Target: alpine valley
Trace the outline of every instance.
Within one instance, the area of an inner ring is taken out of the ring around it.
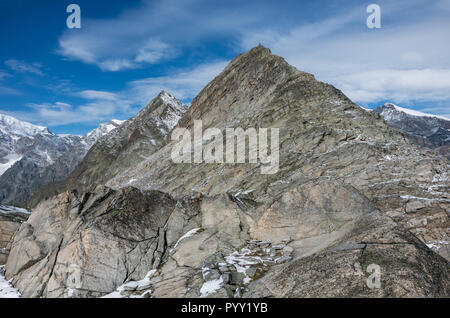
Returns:
[[[373,111],[364,110],[331,85],[316,80],[314,75],[297,70],[267,48],[260,45],[234,58],[218,76],[205,86],[188,107],[164,90],[134,117],[124,122],[112,121],[86,136],[58,136],[41,127],[21,122],[6,116],[0,117],[0,200],[0,249],[0,296],[73,298],[82,297],[450,297],[450,190],[448,149],[450,123],[448,119],[415,112],[388,103]],[[261,163],[210,164],[206,163],[173,163],[170,153],[178,141],[170,137],[175,128],[193,129],[195,120],[202,120],[203,128],[279,128],[279,171],[274,174],[261,174]],[[379,269],[379,284],[370,285],[374,267]]]

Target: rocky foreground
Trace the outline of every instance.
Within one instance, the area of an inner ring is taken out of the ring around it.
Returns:
[[[137,116],[97,142],[77,169],[62,183],[43,190],[31,200],[32,214],[14,233],[6,265],[6,277],[26,297],[448,297],[450,293],[449,215],[450,201],[449,161],[431,151],[412,144],[401,132],[390,127],[377,115],[364,111],[333,86],[315,80],[314,76],[297,70],[262,46],[238,56],[211,82],[201,91],[187,111],[172,99],[159,96]],[[174,126],[192,129],[194,121],[201,119],[204,128],[263,127],[280,129],[280,166],[278,174],[262,175],[260,164],[174,164],[170,155],[175,142],[170,140],[170,132]],[[375,287],[367,283],[374,264],[380,269],[380,284]]]

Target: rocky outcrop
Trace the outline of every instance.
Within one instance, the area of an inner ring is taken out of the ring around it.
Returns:
[[[11,246],[10,245],[13,236],[23,222],[27,220],[29,216],[29,212],[23,209],[7,206],[0,205],[0,265],[5,264],[7,260]]]
[[[15,236],[5,273],[26,297],[83,297],[108,296],[139,297],[313,297],[322,296],[345,297],[411,297],[415,296],[448,297],[450,292],[449,264],[446,253],[449,225],[449,161],[411,143],[377,116],[361,109],[331,85],[316,81],[313,75],[298,71],[264,47],[259,46],[234,59],[194,100],[190,108],[177,125],[191,129],[195,120],[202,119],[204,128],[253,127],[274,127],[280,129],[279,173],[262,175],[259,163],[233,164],[175,163],[170,159],[174,143],[168,139],[169,129],[155,146],[140,137],[150,128],[139,119],[136,129],[118,129],[114,139],[104,138],[93,147],[80,168],[77,183],[73,179],[68,183],[79,191],[68,191],[39,203],[27,223],[23,224]],[[374,264],[379,270],[380,285],[374,286],[367,283]],[[110,161],[101,159],[96,153],[113,154]],[[154,100],[145,111],[160,109]],[[122,127],[134,127],[131,122]]]
[[[39,205],[26,223],[22,225],[15,236],[6,268],[6,279],[14,278],[14,284],[21,290],[24,297],[97,297],[114,290],[117,286],[130,279],[142,278],[153,266],[157,266],[165,250],[164,227],[176,204],[168,195],[156,191],[141,192],[137,189],[127,188],[117,191],[100,187],[93,193],[88,192],[79,197],[76,193],[64,193]]]

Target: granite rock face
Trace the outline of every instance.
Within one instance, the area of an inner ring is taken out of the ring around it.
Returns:
[[[37,206],[28,221],[21,226],[14,238],[6,269],[6,278],[14,277],[15,286],[21,290],[24,297],[94,297],[103,295],[129,279],[142,278],[153,266],[157,266],[158,259],[165,251],[164,227],[175,203],[168,195],[155,191],[142,192],[133,188],[126,188],[116,191],[99,186],[95,192],[87,192],[80,196],[75,193],[64,193]]]
[[[0,265],[4,265],[7,260],[11,246],[11,242],[14,235],[22,223],[26,221],[29,216],[29,212],[23,209],[8,206],[0,205]]]
[[[379,116],[364,111],[332,86],[315,80],[314,76],[297,70],[261,45],[234,59],[220,74],[203,89],[175,127],[193,128],[194,120],[202,120],[204,128],[264,127],[280,129],[279,171],[275,174],[261,174],[261,163],[232,164],[174,163],[170,156],[175,142],[170,140],[170,129],[152,146],[148,139],[130,138],[137,129],[144,136],[148,127],[139,119],[135,127],[132,120],[116,131],[117,138],[103,138],[93,147],[76,173],[64,182],[69,191],[39,201],[28,221],[21,226],[14,238],[5,273],[26,297],[92,297],[108,295],[127,297],[313,297],[322,296],[345,297],[448,297],[450,293],[450,269],[448,249],[449,221],[449,162],[433,152],[414,145],[399,130],[389,127]],[[374,264],[379,270],[380,284],[375,287],[367,283]],[[155,100],[144,111],[159,109]]]

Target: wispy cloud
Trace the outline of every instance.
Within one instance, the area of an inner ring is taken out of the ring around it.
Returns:
[[[12,70],[21,73],[30,73],[35,74],[41,76],[45,75],[44,74],[41,69],[42,65],[39,63],[28,63],[26,62],[13,59],[9,59],[4,62],[4,64]]]
[[[264,1],[266,5],[261,5],[263,1],[242,1],[232,0],[211,4],[210,0],[143,0],[138,8],[127,10],[114,19],[96,19],[84,18],[82,31],[77,33],[65,31],[59,39],[59,46],[57,53],[67,58],[95,65],[105,71],[117,71],[142,67],[149,64],[161,63],[180,56],[187,48],[200,47],[204,41],[238,35],[246,28],[255,28],[271,17],[273,2]]]
[[[274,32],[270,27],[244,34],[241,42],[243,48],[247,49],[260,42],[271,48],[273,52],[286,58],[288,62],[300,69],[315,74],[318,79],[332,84],[339,88],[354,101],[363,105],[388,100],[402,104],[426,102],[437,103],[450,98],[450,42],[444,41],[450,28],[450,22],[443,12],[442,6],[449,1],[430,1],[424,10],[422,2],[408,1],[391,2],[379,1],[381,6],[383,26],[380,30],[371,30],[365,27],[365,13],[361,7],[356,6],[345,12],[311,23],[304,24],[284,31]],[[448,106],[441,106],[439,112],[446,112]]]
[[[197,67],[172,73],[166,76],[145,78],[129,82],[123,90],[115,92],[92,90],[83,90],[72,94],[84,101],[74,104],[59,101],[54,103],[29,103],[25,105],[31,109],[26,112],[9,112],[8,114],[21,119],[48,126],[57,126],[78,123],[93,123],[107,121],[113,118],[122,119],[127,119],[135,114],[162,90],[170,91],[179,99],[188,102],[210,81],[226,67],[227,61],[218,61],[210,63],[202,64]]]
[[[76,107],[66,102],[46,103],[37,104],[35,103],[30,103],[26,105],[34,111],[26,112],[9,112],[9,114],[21,119],[50,126],[58,126],[77,123],[94,123],[108,121],[116,116],[130,113],[129,105],[126,103],[108,100],[95,100],[91,102],[81,104]]]
[[[91,19],[87,18],[83,20],[83,32],[75,33],[67,31],[59,38],[59,46],[57,53],[67,58],[95,65],[105,71],[116,71],[139,68],[146,64],[151,64],[163,61],[175,55],[176,49],[160,39],[161,29],[166,28],[172,29],[171,24],[176,24],[176,22],[164,18],[164,8],[159,1],[143,1],[143,5],[137,9],[125,11],[115,19]]]
[[[108,91],[75,87],[72,83],[58,80],[48,84],[48,88],[65,94],[78,100],[60,105],[53,103],[30,104],[35,119],[48,125],[102,121],[115,117],[122,119],[132,115],[164,89],[171,92],[181,100],[188,102],[227,65],[226,58],[214,53],[190,67],[171,65],[169,61],[185,56],[187,62],[205,46],[220,43],[228,56],[245,51],[260,43],[272,49],[273,53],[280,55],[297,68],[315,74],[318,79],[335,85],[356,102],[363,105],[389,100],[403,105],[416,102],[431,105],[436,113],[447,113],[450,96],[450,44],[445,39],[450,28],[448,17],[450,6],[447,0],[430,0],[424,8],[423,2],[415,0],[378,1],[382,9],[382,30],[368,30],[365,25],[366,14],[364,2],[342,2],[314,15],[314,9],[296,11],[288,8],[298,5],[298,1],[287,1],[284,6],[272,1],[246,1],[230,0],[212,5],[206,0],[158,0],[154,1],[142,0],[139,6],[123,12],[115,18],[95,19],[83,16],[83,28],[79,32],[65,31],[58,39],[58,55],[95,66],[104,71],[120,71],[139,68],[152,64],[167,64],[167,72],[164,76],[145,77],[125,83],[122,90]],[[40,64],[9,60],[4,64],[16,72],[44,75]]]
[[[0,95],[19,95],[21,94],[18,90],[8,87],[2,85],[1,87],[0,85]],[[0,70],[0,81],[2,81],[6,78],[11,76],[10,74],[4,71]]]
[[[11,76],[10,74],[4,71],[0,70],[0,81],[5,79],[7,77]]]
[[[21,92],[15,89],[9,87],[1,86],[0,87],[0,95],[21,95]]]
[[[105,91],[89,90],[85,90],[78,93],[79,96],[86,99],[101,100],[109,100],[113,101],[118,99],[118,98],[117,94]]]
[[[159,77],[151,77],[133,81],[129,83],[129,89],[124,93],[131,98],[134,96],[137,102],[142,103],[155,97],[162,89],[170,92],[180,99],[185,101],[193,99],[205,85],[221,72],[229,61],[217,61],[200,65],[192,69],[169,74],[170,75]]]
[[[376,70],[361,72],[356,72],[352,74],[342,76],[336,80],[343,91],[352,99],[361,103],[368,103],[380,100],[392,100],[399,103],[408,103],[411,101],[441,101],[450,100],[450,69],[418,69],[400,70],[386,69],[384,70]]]

